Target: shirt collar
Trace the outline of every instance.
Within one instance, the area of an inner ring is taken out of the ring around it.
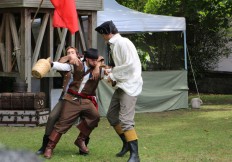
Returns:
[[[118,33],[116,34],[111,38],[109,39],[109,43],[112,44],[114,44],[119,37],[120,39],[121,35]]]
[[[89,68],[90,69],[91,68],[87,66],[86,61],[84,61],[84,68],[86,72]]]

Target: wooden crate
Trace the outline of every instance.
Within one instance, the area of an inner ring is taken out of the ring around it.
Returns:
[[[11,97],[12,93],[0,93],[0,110],[5,110],[3,109],[10,110],[12,106]]]
[[[47,109],[43,109],[45,110],[36,111],[38,110],[24,110],[26,111],[20,110],[0,110],[0,126],[30,126],[32,127],[46,124],[48,119],[49,114],[49,110]]]
[[[45,93],[43,92],[34,93],[30,93],[26,92],[28,93],[0,93],[0,110],[34,110],[45,109],[46,103]]]

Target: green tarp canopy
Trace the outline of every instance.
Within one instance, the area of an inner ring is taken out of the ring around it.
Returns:
[[[138,99],[136,106],[136,113],[145,112],[159,112],[169,110],[173,110],[183,108],[188,108],[188,95],[187,74],[187,70],[181,70],[179,71],[162,71],[142,72],[143,82],[144,80],[143,90]],[[97,91],[99,110],[101,116],[105,116],[107,112],[110,103],[111,97],[114,91],[111,85],[104,80],[102,80],[99,84]]]

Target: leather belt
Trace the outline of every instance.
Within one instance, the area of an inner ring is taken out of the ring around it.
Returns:
[[[67,93],[68,93],[80,99],[80,98],[85,99],[89,99],[91,102],[92,100],[92,102],[98,111],[98,105],[96,99],[96,97],[94,96],[88,96],[84,94],[79,93],[71,89],[68,89]]]

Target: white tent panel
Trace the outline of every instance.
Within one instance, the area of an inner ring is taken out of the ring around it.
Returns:
[[[143,13],[130,9],[119,4],[114,0],[104,0],[104,10],[102,11],[98,11],[97,16],[97,24],[98,26],[102,24],[103,22],[111,20],[114,22],[118,29],[120,33],[137,32],[155,32],[174,31],[185,31],[186,29],[185,17],[175,17],[171,16],[155,15]]]

